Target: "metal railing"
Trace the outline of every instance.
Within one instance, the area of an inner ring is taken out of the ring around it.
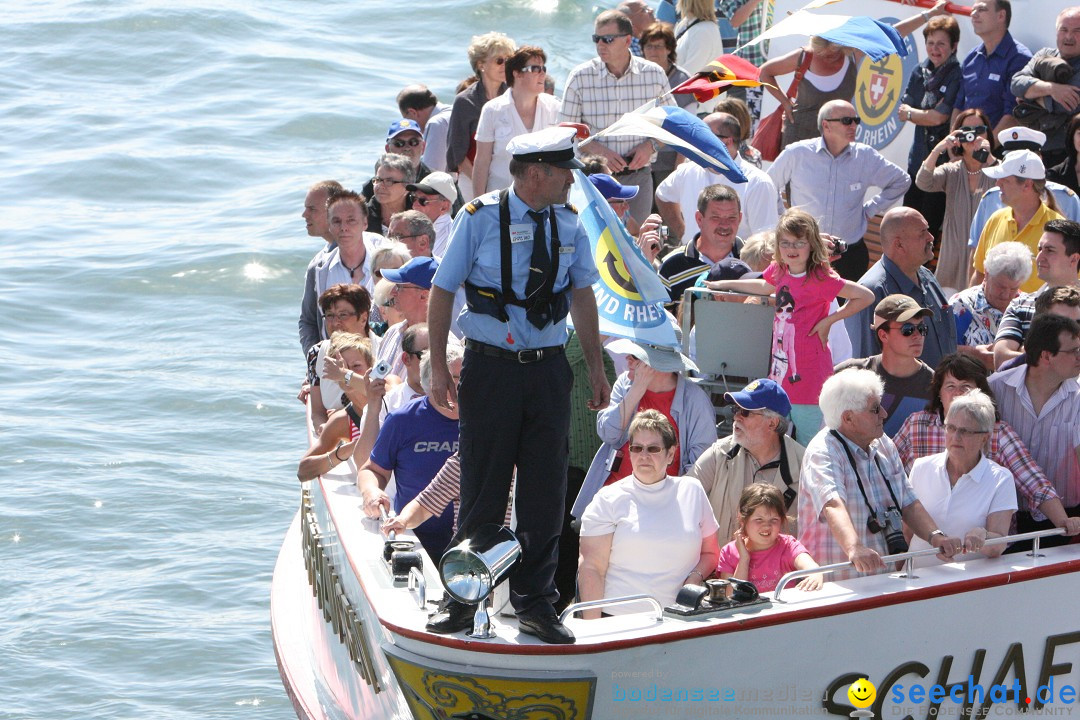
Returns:
[[[1027,540],[1033,540],[1032,550],[1026,554],[1034,559],[1043,556],[1040,552],[1040,538],[1050,536],[1063,535],[1065,531],[1061,527],[1053,529],[1023,533],[985,540],[984,546],[1001,545]],[[777,584],[773,597],[773,602],[783,602],[781,598],[782,591],[791,581],[814,575],[831,573],[840,570],[854,567],[853,562],[847,561],[809,569],[792,571],[781,577]],[[937,555],[939,551],[935,547],[921,550],[882,556],[881,560],[886,565],[898,562],[904,562],[904,567],[895,577],[906,579],[913,579],[917,577],[913,573],[913,559],[924,556]]]
[[[427,588],[426,580],[421,569],[415,566],[410,568],[408,578],[408,589],[411,593],[415,588],[418,592],[417,601],[418,608],[422,610],[426,608],[426,592]]]
[[[562,623],[574,613],[584,610],[643,602],[651,604],[655,612],[655,621],[660,622],[663,618],[663,608],[659,601],[649,595],[642,594],[638,595],[625,596],[573,603],[565,608],[559,616],[559,622]]]

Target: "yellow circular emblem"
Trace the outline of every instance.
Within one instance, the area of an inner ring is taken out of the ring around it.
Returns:
[[[610,290],[622,297],[634,301],[639,301],[643,300],[633,281],[613,238],[611,231],[605,228],[599,239],[596,249],[595,261],[599,272],[604,282]]]

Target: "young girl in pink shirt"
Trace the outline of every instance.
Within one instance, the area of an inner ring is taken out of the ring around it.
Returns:
[[[720,577],[752,581],[760,593],[773,591],[781,577],[792,570],[816,568],[818,565],[799,541],[791,535],[782,533],[785,523],[785,503],[778,487],[767,483],[753,483],[742,492],[739,505],[740,523],[732,540],[721,549],[717,569]],[[796,587],[801,590],[819,590],[822,584],[821,575],[812,575],[801,580]]]
[[[818,400],[823,383],[832,374],[833,366],[828,340],[829,330],[833,324],[859,312],[875,300],[871,290],[841,278],[830,266],[828,250],[814,218],[802,210],[790,209],[779,219],[773,242],[773,261],[762,274],[762,279],[720,280],[705,283],[711,289],[770,295],[776,293],[770,378],[781,385],[787,393],[792,404],[791,416],[796,428],[796,440],[804,445],[819,431],[823,420]],[[842,308],[830,314],[830,304],[838,297],[848,300]]]

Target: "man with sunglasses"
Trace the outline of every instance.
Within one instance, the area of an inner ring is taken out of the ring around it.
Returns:
[[[881,345],[881,353],[865,358],[855,358],[835,366],[836,372],[852,367],[871,370],[882,379],[885,387],[880,402],[889,415],[883,429],[890,438],[897,433],[907,417],[925,407],[933,377],[933,369],[919,359],[922,354],[929,329],[927,318],[933,315],[932,311],[921,307],[908,295],[894,294],[882,299],[875,308],[872,329]]]
[[[397,310],[404,316],[403,320],[389,327],[381,340],[376,355],[376,364],[384,362],[390,366],[390,374],[402,379],[405,375],[405,364],[402,352],[402,336],[406,329],[416,324],[427,322],[427,304],[433,278],[439,266],[438,262],[430,257],[423,256],[414,258],[399,268],[387,268],[383,270],[383,278],[395,284],[390,296]]]
[[[988,381],[996,399],[1001,418],[1016,431],[1059,495],[1069,517],[1080,517],[1080,415],[1080,385],[1076,382],[1080,369],[1080,324],[1069,318],[1049,313],[1036,317],[1032,322],[1024,345],[1025,365],[991,374]],[[1017,512],[1018,532],[1025,532],[1054,527],[1052,521],[1035,522],[1028,511]],[[1044,545],[1064,544],[1068,538],[1043,538]]]
[[[663,96],[660,104],[676,105],[670,94],[667,76],[659,65],[631,54],[630,48],[633,37],[632,21],[625,14],[616,10],[608,10],[600,14],[595,21],[593,39],[598,56],[575,67],[568,76],[558,119],[562,122],[584,123],[593,134],[603,130],[627,113],[656,98]],[[630,214],[641,224],[651,211],[654,190],[651,170],[658,144],[644,136],[619,136],[589,142],[587,151],[606,157],[611,172],[622,184],[639,186],[639,192],[630,204]]]
[[[818,114],[818,125],[822,137],[800,141],[787,146],[767,172],[779,190],[786,190],[789,207],[799,206],[817,218],[822,232],[847,241],[848,249],[832,266],[845,279],[856,281],[867,271],[869,255],[863,239],[870,218],[896,205],[902,198],[910,185],[910,178],[905,170],[887,160],[869,145],[855,142],[857,126],[861,121],[851,103],[841,100],[834,100],[824,104]],[[867,190],[873,186],[880,191],[867,201]]]
[[[805,449],[787,433],[791,405],[787,394],[780,385],[769,379],[752,380],[742,391],[725,393],[724,401],[734,408],[733,433],[717,441],[698,458],[689,474],[699,480],[704,488],[719,524],[719,537],[725,540],[731,538],[739,523],[739,500],[744,489],[755,482],[765,482],[776,486],[783,495],[789,512],[793,514],[797,511],[800,471]],[[786,532],[797,535],[797,528],[792,524]]]
[[[451,176],[445,172],[434,171],[422,180],[405,186],[412,193],[413,209],[422,213],[433,223],[435,236],[431,254],[436,257],[440,257],[444,254],[452,223],[451,211],[454,203],[458,201],[459,195],[458,189]]]

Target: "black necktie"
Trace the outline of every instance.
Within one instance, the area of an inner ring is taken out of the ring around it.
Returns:
[[[528,278],[525,290],[527,307],[526,312],[527,318],[536,328],[541,329],[547,325],[550,319],[548,302],[536,303],[537,297],[544,288],[546,276],[550,269],[551,261],[546,235],[546,222],[548,211],[538,211],[528,210],[528,214],[536,223]]]

